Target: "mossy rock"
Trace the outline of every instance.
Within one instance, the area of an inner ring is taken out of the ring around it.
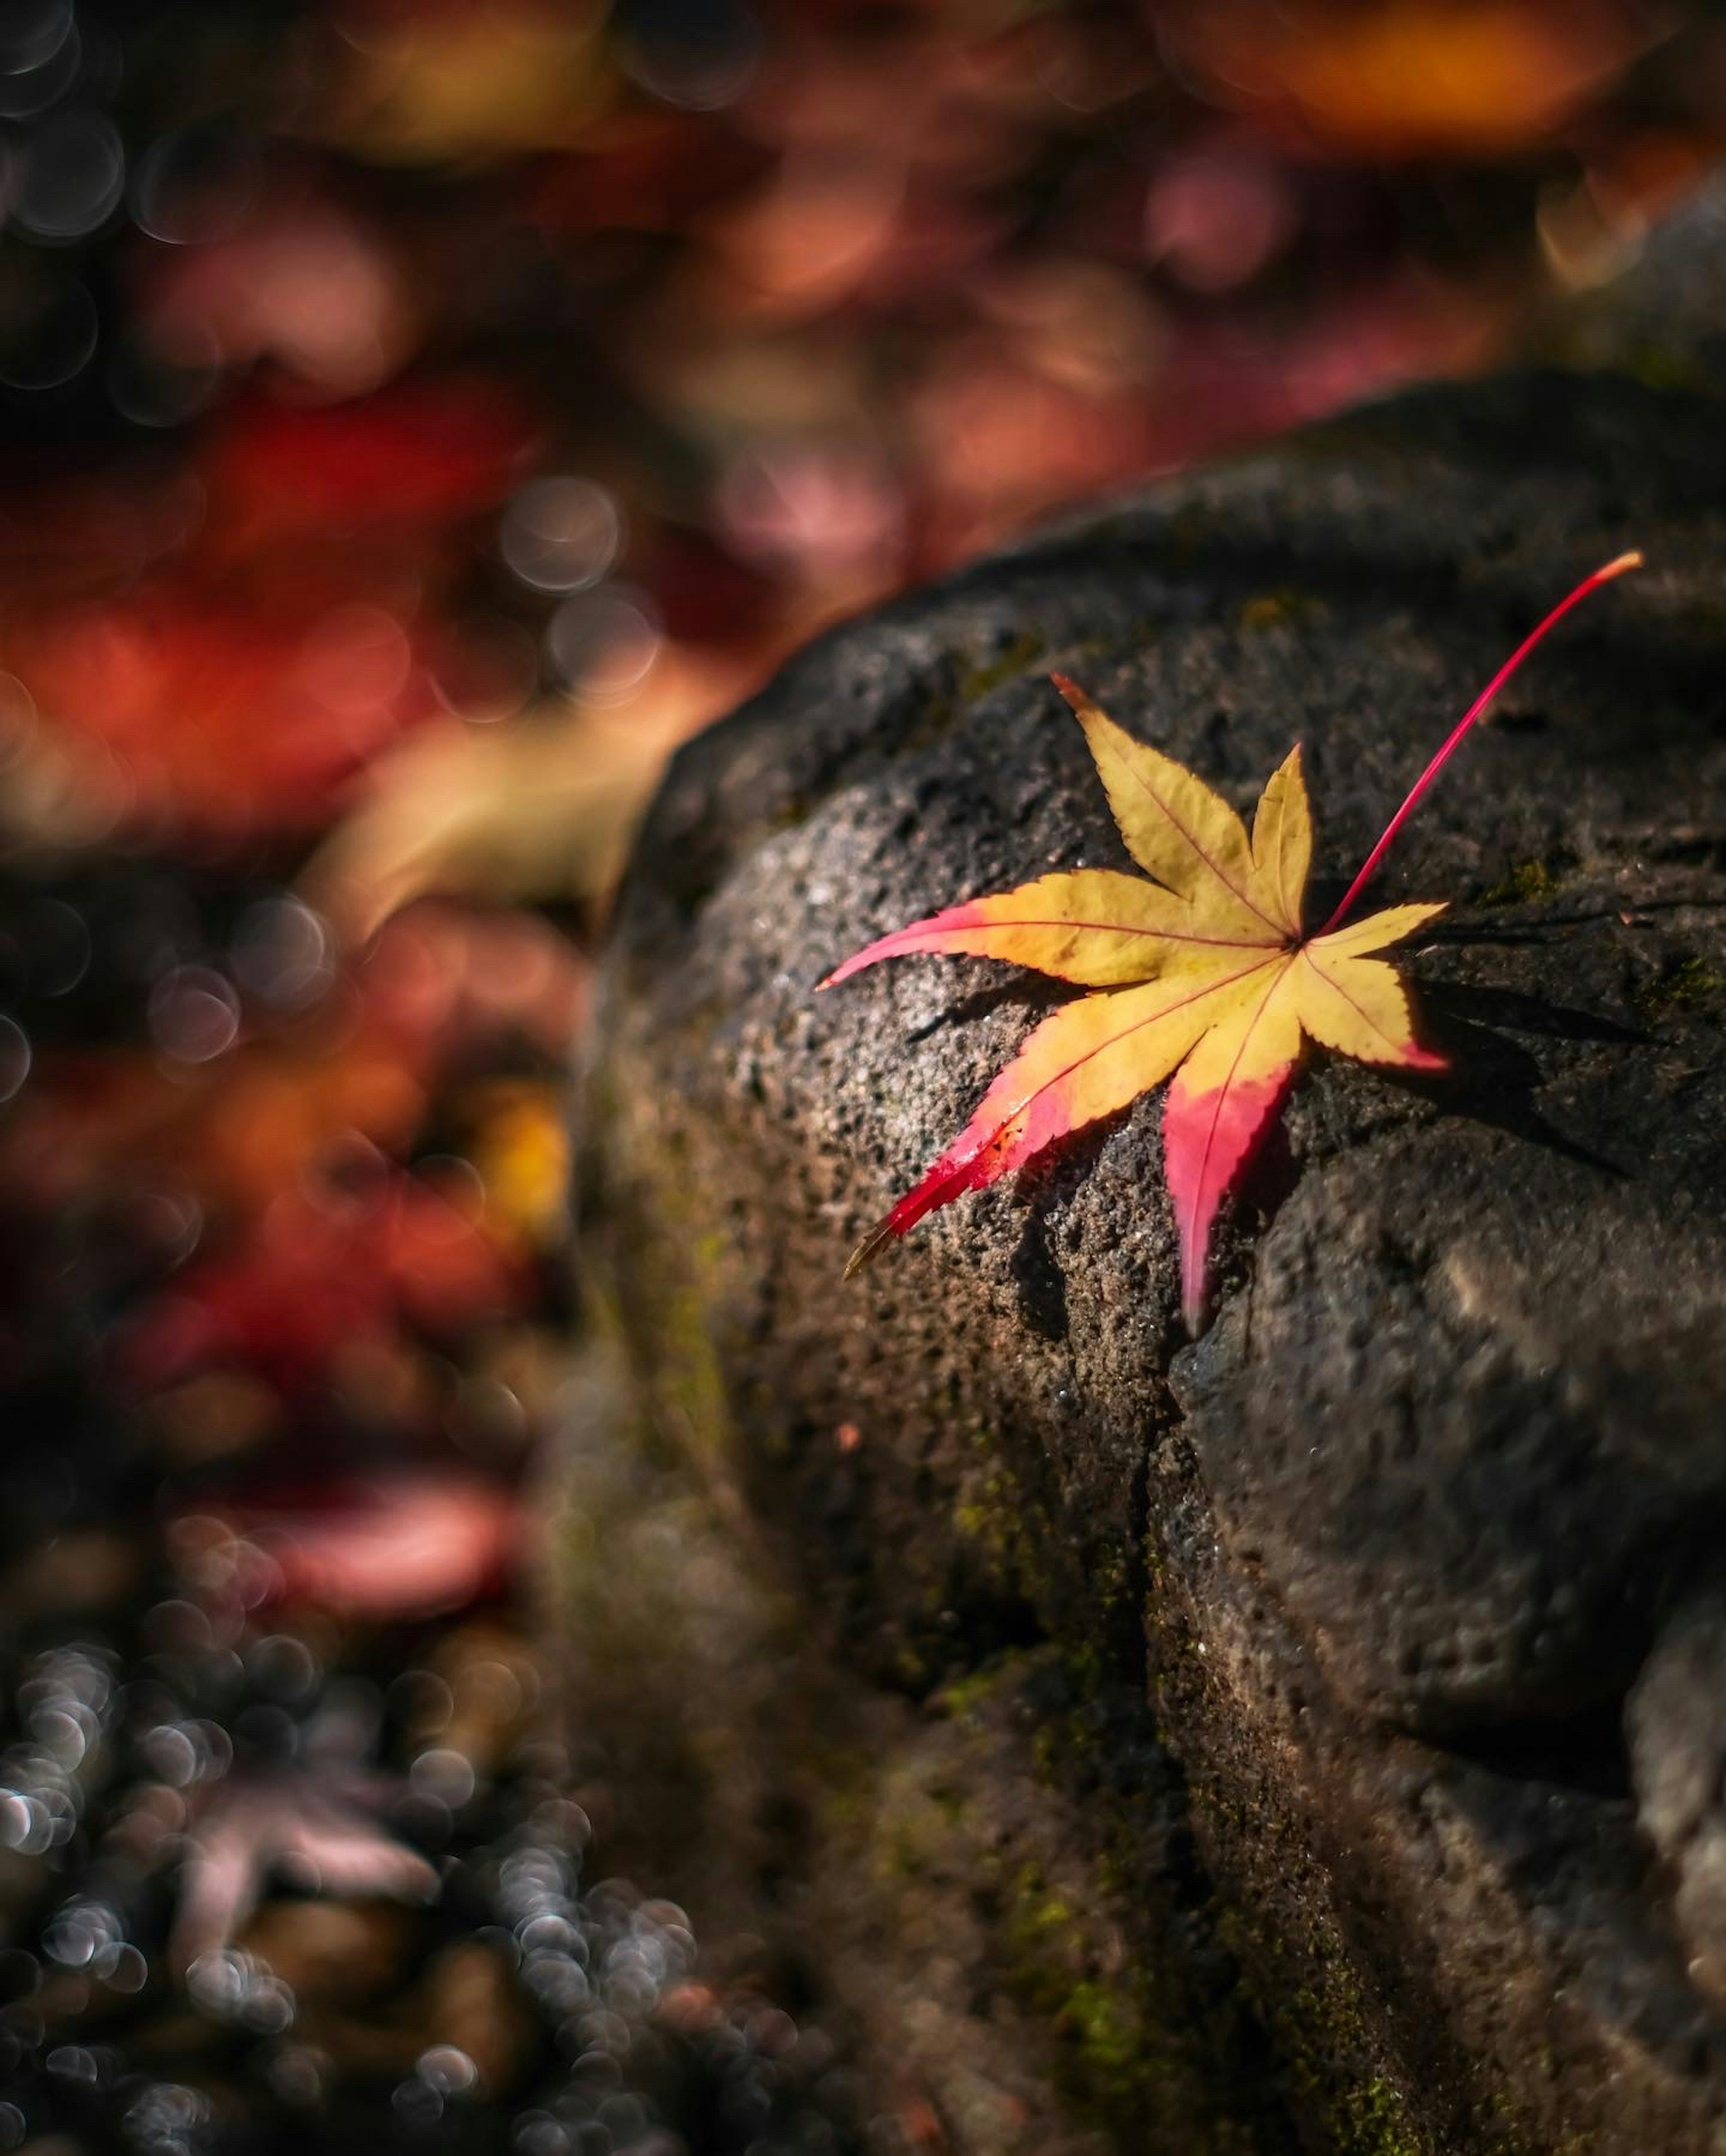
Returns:
[[[1064,1792],[1090,1921],[1107,1905],[1133,1955],[1181,1958],[1227,2030],[1202,2132],[1379,2156],[1630,2155],[1726,2148],[1726,2028],[1707,1973],[1721,1960],[1722,1753],[1702,1706],[1726,1678],[1726,1630],[1702,1623],[1726,1566],[1726,685],[1717,597],[1726,575],[1726,449],[1713,393],[1553,370],[1407,397],[1112,510],[828,637],[677,759],[645,830],[617,917],[587,1099],[588,1250],[614,1296],[654,1421],[757,1527],[768,1568],[799,1585],[812,1651],[919,1727],[977,1673],[1026,1650],[1053,1656],[1079,1696],[1138,1703],[1089,1731],[1046,1717],[1028,1739],[1025,1774]],[[938,1152],[1056,991],[1004,967],[917,958],[814,995],[833,964],[883,929],[1050,869],[1122,860],[1081,741],[1042,674],[1057,667],[1246,809],[1292,741],[1302,741],[1322,831],[1315,902],[1340,886],[1453,717],[1513,642],[1578,574],[1634,544],[1651,565],[1566,624],[1409,826],[1381,896],[1450,899],[1454,911],[1408,965],[1448,1076],[1413,1081],[1318,1060],[1225,1224],[1213,1329],[1185,1342],[1153,1095],[1006,1184],[949,1208],[854,1285],[839,1279],[849,1245]],[[1120,1970],[1018,1995],[1094,2068],[1086,2114],[1124,2151],[1174,2147],[1121,2037],[1143,2005]],[[1150,1746],[1163,1795],[1140,1823],[1110,1789]],[[1032,1885],[996,1911],[1002,1955],[1039,1929]]]

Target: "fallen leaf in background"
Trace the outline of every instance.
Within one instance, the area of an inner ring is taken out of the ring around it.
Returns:
[[[433,721],[447,724],[451,684],[474,673],[485,640],[449,619],[445,595],[467,520],[500,504],[536,444],[537,430],[516,398],[486,382],[458,379],[398,387],[341,406],[306,411],[254,401],[229,413],[192,463],[183,497],[140,475],[85,511],[110,526],[85,562],[90,588],[68,597],[58,547],[0,598],[8,662],[18,678],[4,712],[14,734],[3,825],[18,841],[42,849],[126,838],[237,849],[259,838],[299,838],[325,827],[398,737]]]
[[[408,163],[494,158],[577,146],[610,100],[614,86],[602,37],[605,10],[587,0],[561,0],[555,7],[527,0],[502,0],[502,4],[423,8],[361,6],[328,42],[331,72],[298,116],[306,131],[380,161]]]
[[[1323,929],[1309,934],[1302,916],[1313,835],[1297,746],[1265,788],[1250,834],[1234,809],[1184,767],[1126,733],[1069,680],[1052,677],[1081,725],[1122,836],[1145,878],[1098,869],[1047,875],[1008,893],[962,903],[871,942],[819,984],[826,989],[884,958],[941,952],[1010,960],[1093,990],[1045,1019],[995,1079],[965,1130],[859,1245],[846,1269],[848,1277],[927,1214],[965,1192],[986,1187],[1070,1132],[1123,1109],[1148,1087],[1172,1076],[1164,1106],[1164,1161],[1181,1253],[1183,1318],[1195,1334],[1203,1319],[1210,1238],[1220,1205],[1281,1106],[1305,1038],[1359,1060],[1430,1073],[1446,1066],[1415,1040],[1406,993],[1393,968],[1374,955],[1411,935],[1445,910],[1443,904],[1399,905],[1346,927],[1341,924],[1413,806],[1504,682],[1557,621],[1598,585],[1641,564],[1627,553],[1585,578],[1524,641],[1464,715],[1397,812]]]
[[[193,378],[268,359],[321,396],[345,398],[375,390],[398,373],[422,339],[417,304],[403,270],[386,240],[336,203],[286,192],[270,203],[244,208],[237,228],[206,244],[173,248],[153,260],[141,311],[140,331],[164,362],[183,369]]]
[[[1338,9],[1323,1],[1202,0],[1174,11],[1166,28],[1175,49],[1201,72],[1219,101],[1274,122],[1292,146],[1309,145],[1328,156],[1394,159],[1491,156],[1549,132],[1655,39],[1651,10],[1606,0],[1574,0],[1561,12],[1524,0],[1390,0],[1372,9]]]
[[[13,1104],[0,1136],[0,1172],[15,1198],[41,1216],[62,1215],[134,1190],[167,1190],[208,1222],[244,1225],[261,1217],[278,1199],[360,1178],[375,1184],[389,1159],[405,1154],[424,1125],[431,1091],[480,1040],[499,1049],[514,1045],[559,1062],[575,1035],[588,998],[589,962],[552,925],[527,912],[480,913],[424,904],[390,921],[347,974],[331,977],[311,1009],[278,1027],[275,1037],[238,1035],[226,1051],[198,1064],[130,1050],[60,1050],[38,1059],[33,1086]]]
[[[372,1895],[424,1902],[435,1895],[438,1874],[428,1860],[386,1833],[366,1811],[362,1783],[282,1769],[273,1774],[233,1774],[223,1784],[193,1827],[181,1874],[177,1914],[170,1938],[170,1958],[183,1974],[203,1957],[224,1947],[257,1906],[273,1870],[280,1871],[295,1886],[316,1894],[350,1897]]]
[[[407,548],[416,559],[437,548],[454,521],[493,506],[533,457],[543,432],[517,397],[485,377],[447,376],[437,381],[397,384],[372,397],[315,409],[258,399],[229,413],[199,465],[211,501],[211,533],[221,550],[298,541],[323,549],[334,538]],[[316,555],[293,569],[316,572]]]
[[[465,1102],[475,1119],[465,1150],[478,1173],[486,1193],[488,1224],[523,1251],[559,1248],[568,1224],[570,1178],[573,1163],[567,1100],[562,1086],[498,1082]]]
[[[301,874],[300,890],[351,942],[362,942],[403,906],[427,892],[501,902],[575,901],[592,907],[611,890],[640,813],[672,748],[725,708],[755,678],[755,665],[703,658],[673,649],[664,653],[642,687],[614,707],[554,702],[504,730],[438,728],[374,767],[365,802],[335,829]]]
[[[12,623],[9,655],[34,699],[44,725],[94,741],[102,760],[81,767],[76,747],[70,752],[71,783],[103,786],[114,803],[110,819],[155,835],[177,829],[244,838],[256,833],[315,829],[389,740],[438,712],[424,627],[409,613],[360,598],[277,603],[264,612],[203,593],[167,586]]]
[[[331,1046],[319,1040],[301,1052],[269,1043],[244,1043],[227,1056],[185,1073],[166,1070],[156,1058],[141,1055],[65,1055],[45,1060],[33,1094],[19,1103],[0,1141],[0,1164],[19,1199],[43,1215],[96,1202],[105,1189],[167,1182],[203,1212],[257,1217],[338,1151],[346,1163],[362,1147],[392,1154],[409,1144],[426,1111],[425,1064],[396,1044],[373,1037]]]
[[[440,1336],[517,1308],[525,1298],[525,1284],[512,1259],[488,1233],[483,1185],[439,1190],[427,1177],[379,1164],[377,1173],[352,1190],[281,1192],[252,1233],[191,1261],[136,1312],[117,1348],[116,1360],[129,1383],[147,1393],[215,1367],[253,1370],[284,1394],[300,1394],[324,1374],[332,1359],[371,1338],[386,1340],[403,1322]]]
[[[198,1578],[211,1594],[235,1578],[259,1605],[306,1604],[347,1618],[377,1623],[416,1620],[464,1607],[496,1589],[520,1561],[529,1523],[518,1501],[495,1481],[459,1469],[375,1472],[363,1480],[336,1481],[272,1496],[259,1492],[218,1503],[202,1502],[197,1513]]]

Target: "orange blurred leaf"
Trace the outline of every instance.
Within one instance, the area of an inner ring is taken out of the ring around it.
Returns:
[[[1610,0],[1576,0],[1562,9],[1529,0],[1390,0],[1374,7],[1338,8],[1322,0],[1199,0],[1170,24],[1170,36],[1224,104],[1256,110],[1293,141],[1334,156],[1391,159],[1487,157],[1536,141],[1570,116],[1635,58],[1649,40],[1645,17]]]

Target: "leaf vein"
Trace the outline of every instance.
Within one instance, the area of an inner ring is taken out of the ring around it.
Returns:
[[[1145,792],[1172,827],[1226,890],[1277,934],[1281,931],[1247,892],[1234,882],[1188,826],[1183,823],[1157,789],[1116,746],[1104,736],[1105,744],[1119,767]]]

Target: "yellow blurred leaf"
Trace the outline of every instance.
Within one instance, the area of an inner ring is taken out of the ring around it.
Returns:
[[[382,161],[429,163],[468,158],[485,159],[574,146],[610,101],[614,83],[600,39],[604,10],[583,0],[567,0],[560,6],[478,4],[419,9],[394,22],[349,21],[333,69],[334,80],[319,84],[307,117],[311,131]]]
[[[345,934],[362,940],[413,899],[431,892],[503,901],[603,901],[619,872],[634,825],[672,747],[727,708],[752,677],[736,661],[702,659],[670,646],[628,700],[604,708],[556,701],[505,727],[425,731],[373,767],[369,799],[334,831],[308,865],[301,881],[306,895]]]

